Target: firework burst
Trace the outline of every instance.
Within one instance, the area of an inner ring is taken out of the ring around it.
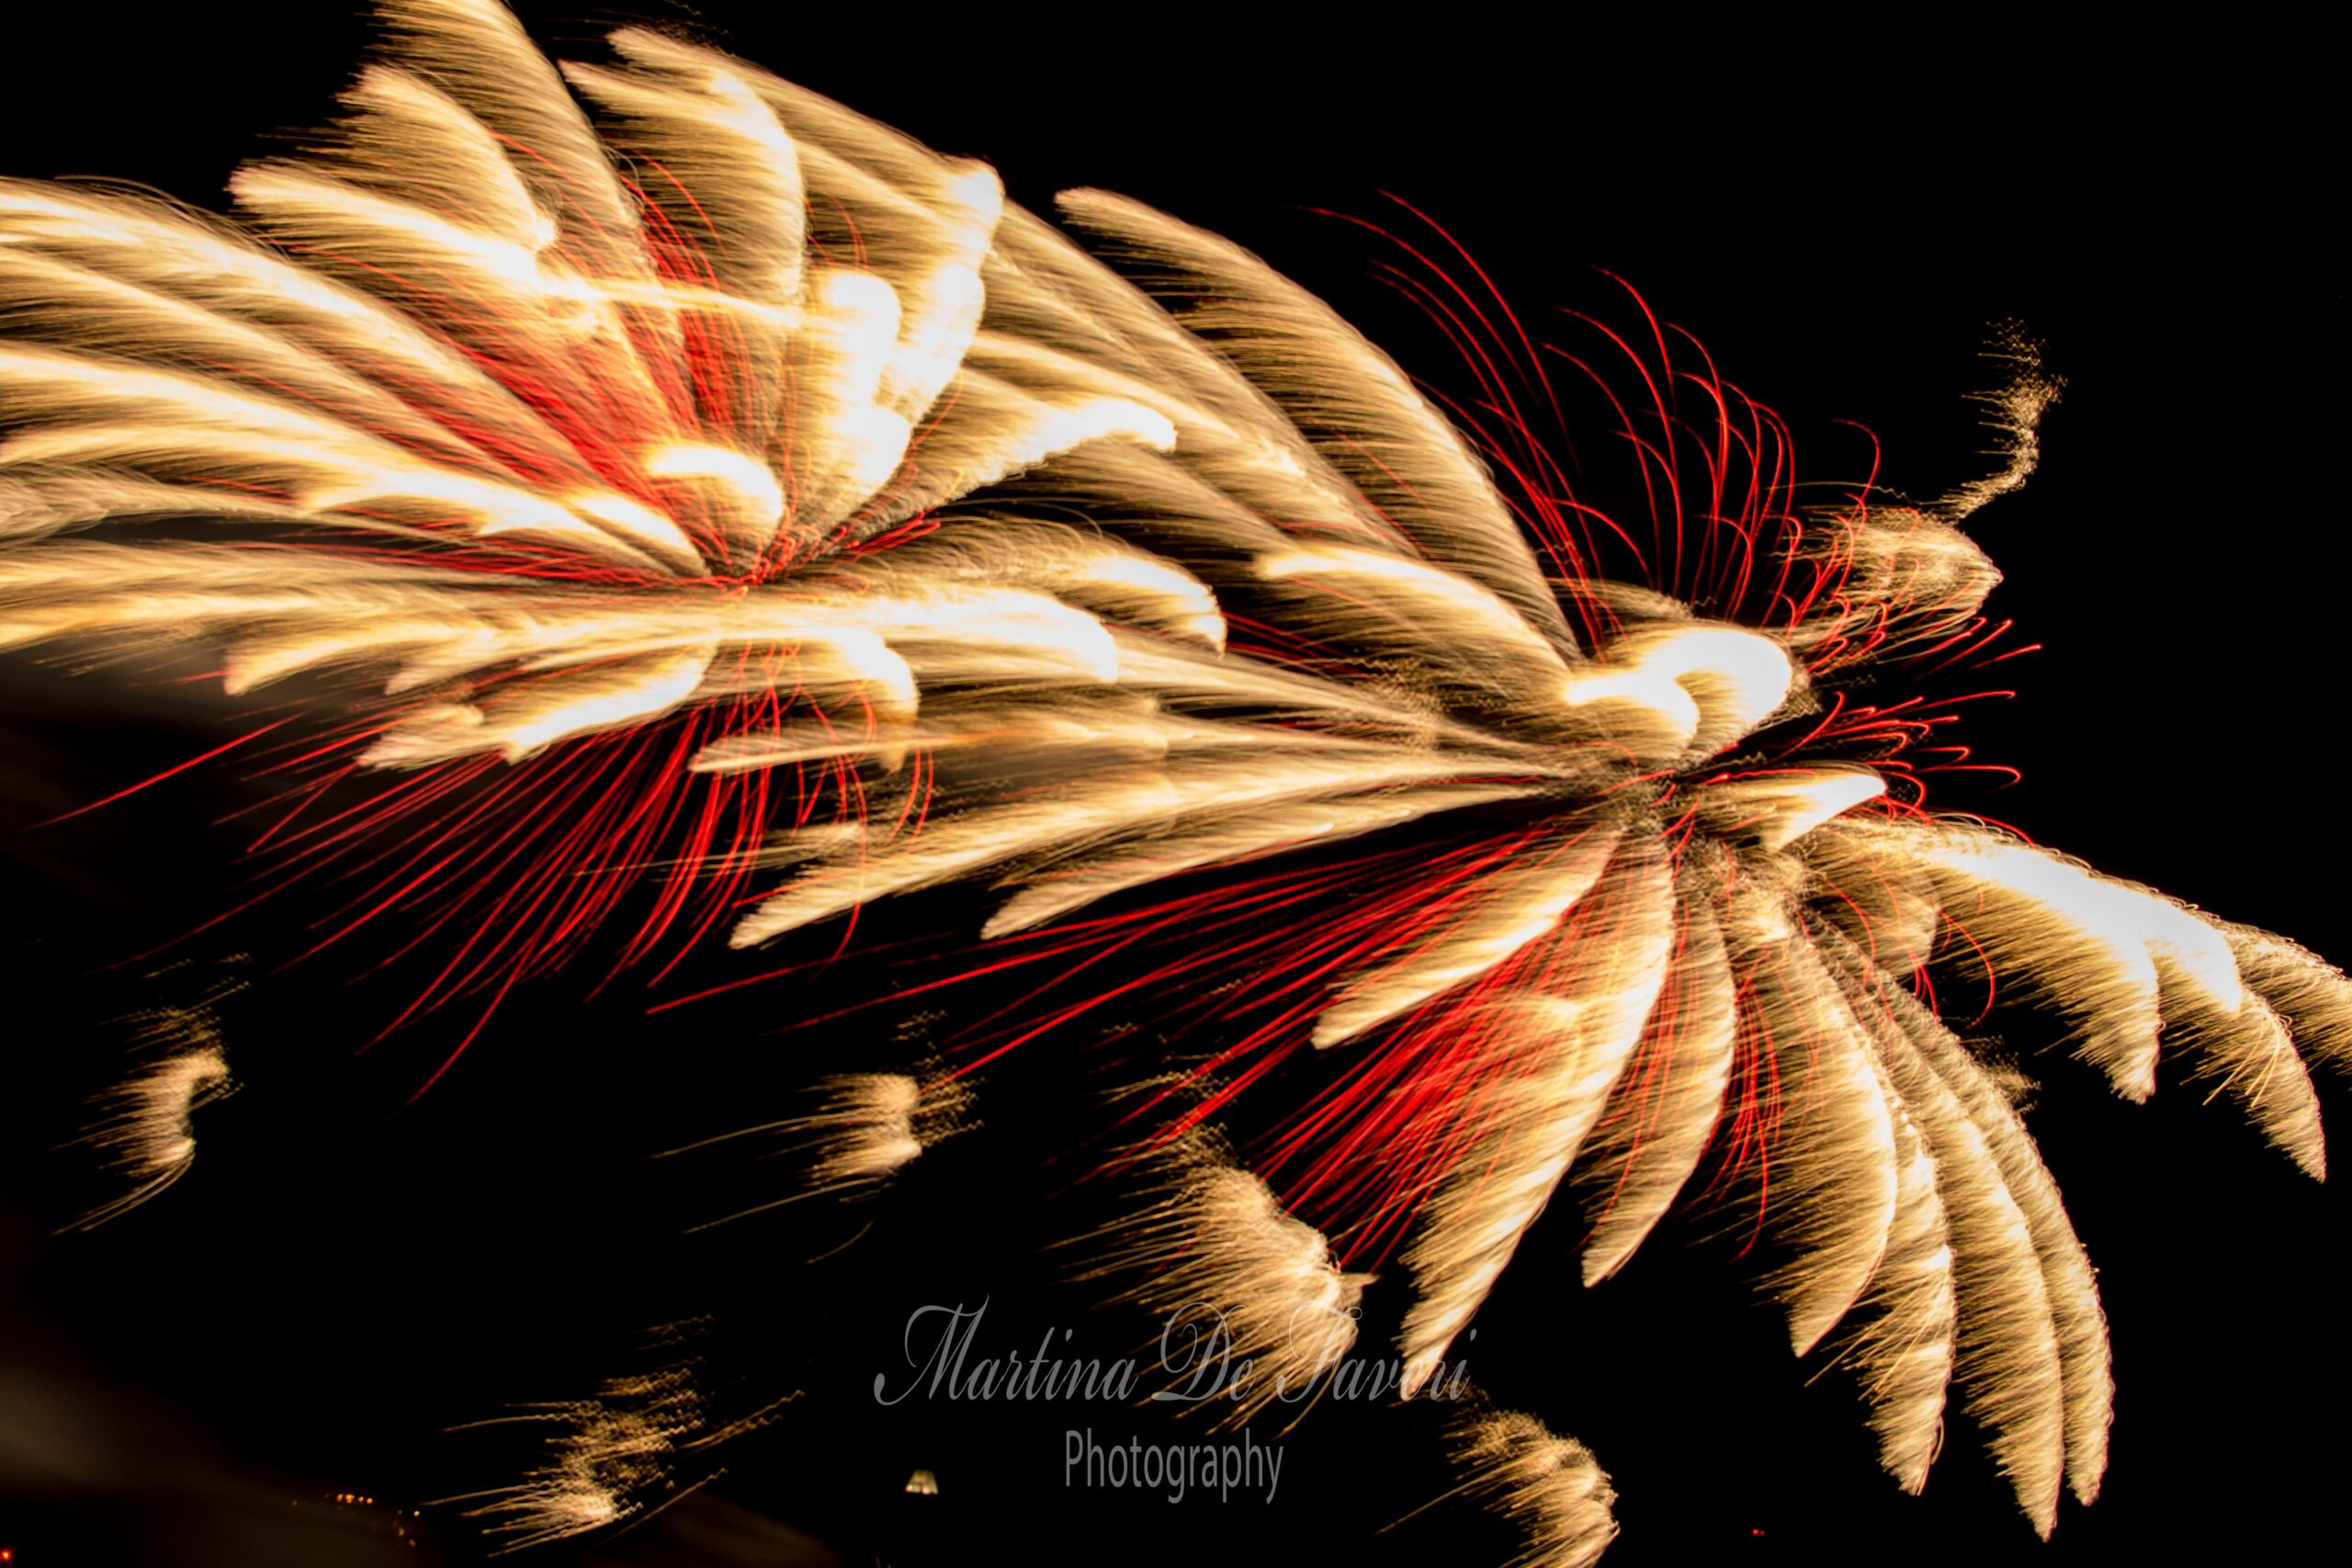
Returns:
[[[1928,503],[1801,507],[1781,424],[1653,322],[1644,346],[1602,329],[1650,400],[1611,402],[1638,457],[1640,514],[1617,515],[1583,499],[1522,409],[1558,405],[1558,392],[1503,306],[1439,275],[1423,288],[1486,376],[1461,437],[1381,355],[1325,308],[1232,245],[1115,197],[1080,192],[1064,209],[1163,301],[1189,341],[1166,352],[1166,378],[1193,395],[1172,451],[1091,458],[1136,473],[1183,472],[1195,498],[1137,526],[1210,584],[1249,642],[1210,656],[1122,636],[1120,681],[1166,750],[1123,772],[1071,768],[1050,799],[942,798],[924,838],[808,863],[735,929],[739,945],[983,866],[1011,892],[986,930],[1008,937],[1202,867],[1272,860],[1257,872],[1041,933],[1035,957],[1057,962],[1177,931],[1165,979],[1221,977],[1193,1018],[1232,1041],[1162,1100],[1170,1137],[1218,1115],[1303,1053],[1347,1059],[1252,1157],[1357,1262],[1401,1249],[1420,1297],[1401,1328],[1408,1390],[1426,1380],[1571,1171],[1591,1198],[1587,1280],[1615,1271],[1713,1156],[1781,1262],[1766,1275],[1802,1354],[1849,1320],[1888,1470],[1920,1487],[1954,1377],[2037,1529],[2052,1528],[2063,1479],[2087,1502],[2104,1469],[2110,1390],[2105,1325],[2087,1262],[2008,1093],[1938,1013],[1938,987],[2031,1005],[2127,1098],[2145,1100],[2167,1041],[2307,1172],[2324,1171],[2309,1055],[2342,1064],[2352,995],[2336,971],[2298,949],[2098,874],[1991,823],[1929,811],[1922,776],[1967,758],[1934,742],[1974,691],[1884,700],[1888,672],[1980,669],[2002,657],[1980,606],[1998,575],[1958,525],[2031,470],[2037,422],[2057,390],[2018,341],[1991,419],[2002,458],[1993,474]],[[1208,500],[1265,479],[1223,473],[1215,443],[1192,434],[1212,405],[1292,448],[1289,488],[1218,513]],[[1335,860],[1330,846],[1413,823],[1413,847]]]
[[[1960,525],[2029,474],[2053,383],[2011,342],[1995,471],[1932,502],[1801,504],[1785,428],[1652,316],[1584,357],[1539,345],[1440,230],[1417,219],[1397,278],[1463,351],[1475,392],[1442,408],[1326,305],[1227,242],[1099,191],[1062,200],[1092,252],[1004,201],[989,170],[933,153],[746,64],[638,29],[616,34],[614,64],[552,67],[490,0],[395,0],[385,54],[350,90],[345,121],[300,156],[241,172],[233,228],[138,197],[0,185],[0,640],[86,664],[185,655],[234,694],[281,694],[243,745],[290,784],[259,844],[356,887],[328,942],[400,912],[440,956],[412,1013],[562,964],[633,898],[625,960],[718,930],[750,948],[920,889],[983,879],[1003,893],[983,934],[1071,986],[1107,951],[1163,954],[1149,982],[1211,1054],[1132,1101],[1178,1177],[1103,1252],[1102,1277],[1157,1269],[1147,1305],[1201,1289],[1238,1302],[1268,1347],[1298,1313],[1352,1309],[1363,1265],[1397,1256],[1416,1292],[1398,1330],[1408,1391],[1428,1380],[1564,1186],[1588,1203],[1587,1281],[1618,1270],[1703,1170],[1759,1238],[1800,1354],[1842,1333],[1892,1474],[1922,1485],[1954,1382],[2038,1530],[2100,1482],[2112,1385],[2094,1275],[2006,1082],[1965,1041],[1972,1004],[2028,1007],[2129,1099],[2146,1099],[2174,1047],[2312,1176],[2325,1162],[2306,1057],[2352,1064],[2352,986],[2298,946],[2107,877],[1996,825],[1929,810],[1923,777],[1968,761],[1939,741],[2004,631],[1980,613],[1997,574]],[[1498,1499],[1555,1560],[1587,1562],[1610,1537],[1610,1488],[1589,1453],[1523,1416],[1464,1427],[1464,1494]],[[609,1523],[695,1426],[666,1387],[622,1391],[660,1414],[595,1418],[503,1511],[518,1542]],[[814,1146],[812,1190],[869,1190],[928,1146],[932,1085],[873,1074],[776,1129]],[[1631,464],[1630,502],[1595,492],[1561,457],[1568,389],[1597,389]],[[1302,1062],[1321,1080],[1230,1163],[1204,1134]],[[141,1124],[164,1171],[211,1068],[194,1058]],[[1012,1025],[990,1052],[1120,1002],[1113,990]],[[1967,690],[1888,698],[1889,679],[1966,673]]]
[[[426,932],[458,925],[421,1007],[561,963],[651,867],[679,868],[643,908],[630,955],[716,919],[773,822],[858,819],[865,793],[844,758],[912,717],[922,689],[1109,678],[1115,655],[1091,601],[1180,638],[1222,636],[1207,594],[1175,568],[1069,527],[964,528],[925,547],[946,502],[1057,452],[1093,442],[1167,444],[1168,421],[1105,379],[983,321],[982,268],[1002,206],[989,170],[937,159],[771,78],[644,33],[620,39],[621,67],[571,69],[578,93],[609,116],[611,144],[503,8],[433,2],[390,6],[391,48],[346,94],[347,118],[302,157],[240,171],[236,229],[154,202],[28,184],[0,187],[0,288],[8,303],[0,451],[0,645],[56,645],[85,665],[190,649],[233,694],[292,692],[304,722],[243,752],[301,784],[254,840],[303,874],[332,867],[354,890],[329,942],[390,911],[427,908]],[[813,739],[754,769],[690,764],[789,723]],[[355,772],[392,780],[352,801],[327,790]]]

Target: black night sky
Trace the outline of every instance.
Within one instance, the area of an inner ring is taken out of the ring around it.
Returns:
[[[263,787],[209,768],[54,828],[32,826],[221,743],[236,716],[217,688],[73,680],[16,657],[0,666],[0,934],[16,1087],[0,1099],[0,1541],[20,1563],[294,1564],[474,1559],[451,1510],[427,1510],[418,1550],[390,1546],[386,1511],[326,1510],[334,1492],[402,1509],[508,1480],[528,1446],[463,1424],[585,1393],[679,1323],[737,1411],[807,1392],[718,1461],[727,1475],[648,1529],[555,1562],[707,1564],[824,1561],[806,1537],[865,1562],[1504,1561],[1510,1537],[1461,1510],[1373,1534],[1445,1488],[1426,1411],[1326,1407],[1297,1429],[1275,1504],[1066,1489],[1061,1430],[1164,1428],[1121,1408],[877,1407],[868,1392],[915,1305],[989,1302],[983,1346],[1030,1346],[1050,1326],[1117,1355],[1139,1325],[1058,1286],[1053,1242],[1115,1200],[1035,1161],[1086,1098],[1084,1042],[1051,1040],[878,1212],[680,1234],[758,1167],[650,1161],[653,1152],[752,1120],[811,1073],[856,1065],[935,1021],[888,1004],[822,1028],[783,1030],[795,1015],[907,983],[889,942],[973,929],[970,906],[943,897],[879,919],[835,965],[652,1016],[647,1006],[741,975],[743,957],[706,952],[657,988],[539,979],[514,994],[443,1087],[402,1108],[451,1035],[435,1024],[358,1052],[405,1000],[399,972],[352,984],[348,951],[279,971],[315,914],[295,893],[145,962],[130,961],[240,898],[235,837],[215,825]],[[1373,276],[1380,242],[1325,211],[1386,219],[1390,191],[1445,223],[1541,334],[1574,330],[1555,310],[1623,310],[1612,271],[1704,342],[1724,374],[1786,417],[1815,478],[1854,479],[1877,433],[1890,485],[1928,496],[1979,471],[1973,404],[1991,323],[2022,321],[2066,384],[2032,482],[1970,524],[2007,577],[1989,607],[2042,649],[1998,667],[2018,698],[1970,710],[1965,740],[2024,781],[1939,784],[1938,804],[1998,816],[2107,871],[2352,959],[2339,781],[2345,316],[2340,245],[2322,230],[2340,173],[2311,39],[2046,37],[2012,17],[1804,33],[1663,16],[1641,26],[1458,16],[1295,24],[1127,10],[1084,27],[1013,10],[932,16],[715,2],[685,17],[703,36],[947,152],[988,159],[1031,208],[1072,185],[1117,189],[1236,239],[1335,303],[1414,371],[1442,386],[1455,367],[1442,340]],[[2221,1549],[2256,1562],[2335,1533],[2351,1367],[2335,1287],[2348,1238],[2344,1183],[2316,1187],[2188,1082],[2134,1109],[2061,1055],[2030,1055],[2034,1130],[2100,1274],[2120,1393],[2106,1495],[2037,1543],[1960,1417],[1922,1499],[1880,1475],[1851,1387],[1790,1359],[1778,1323],[1694,1227],[1666,1227],[1624,1277],[1589,1293],[1576,1283],[1570,1224],[1540,1226],[1479,1324],[1472,1375],[1491,1395],[1590,1444],[1620,1491],[1614,1564],[1861,1561],[2086,1563]],[[327,117],[367,32],[321,0],[155,16],[46,1],[10,26],[0,175],[120,176],[215,209],[229,169]],[[218,1010],[241,1091],[199,1114],[194,1170],[163,1199],[96,1233],[51,1236],[87,1179],[60,1143],[139,1011],[237,984]],[[550,52],[592,57],[608,26],[683,15],[525,6]],[[2352,1127],[2342,1082],[2322,1085],[2332,1127]],[[918,1465],[939,1474],[937,1499],[900,1494]]]

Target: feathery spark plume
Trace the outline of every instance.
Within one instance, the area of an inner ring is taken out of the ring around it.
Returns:
[[[131,1058],[123,1079],[95,1099],[92,1124],[74,1143],[95,1150],[118,1194],[77,1217],[68,1228],[86,1229],[116,1218],[158,1195],[187,1173],[197,1155],[194,1111],[234,1090],[225,1051],[209,1006],[157,1007],[135,1018]]]
[[[1370,1278],[1340,1269],[1322,1234],[1286,1213],[1259,1176],[1233,1167],[1225,1153],[1198,1134],[1145,1156],[1152,1190],[1113,1226],[1079,1241],[1084,1251],[1079,1278],[1111,1281],[1162,1325],[1159,1365],[1190,1374],[1194,1385],[1219,1382],[1209,1419],[1220,1427],[1240,1428],[1271,1408],[1301,1416],[1321,1383],[1356,1344],[1362,1294]],[[1222,1386],[1227,1368],[1247,1369]]]
[[[1620,1529],[1611,1512],[1616,1496],[1608,1477],[1588,1449],[1574,1438],[1556,1436],[1536,1419],[1516,1411],[1479,1410],[1456,1423],[1451,1434],[1453,1462],[1464,1478],[1453,1495],[1469,1497],[1521,1529],[1525,1545],[1508,1568],[1585,1568],[1598,1561]]]
[[[927,1085],[903,1074],[839,1074],[818,1080],[807,1093],[816,1108],[800,1114],[731,1131],[665,1152],[664,1158],[756,1136],[763,1140],[762,1156],[782,1160],[792,1174],[793,1191],[693,1227],[698,1231],[808,1199],[844,1199],[875,1193],[926,1150],[963,1129],[972,1096],[962,1081],[944,1077]]]
[[[734,1419],[720,1419],[699,1382],[695,1360],[688,1357],[605,1382],[593,1397],[471,1424],[478,1428],[517,1424],[546,1427],[546,1456],[523,1480],[491,1492],[443,1499],[444,1504],[468,1504],[467,1517],[482,1519],[497,1556],[625,1525],[670,1505],[722,1473],[707,1458],[710,1450],[770,1424],[793,1394]],[[678,1325],[656,1335],[662,1347],[674,1349],[686,1341],[690,1326]]]

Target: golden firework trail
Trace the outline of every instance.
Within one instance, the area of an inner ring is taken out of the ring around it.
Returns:
[[[570,956],[641,881],[657,888],[629,954],[716,926],[763,868],[777,874],[728,926],[735,946],[763,944],[893,895],[978,879],[1002,892],[985,931],[1035,964],[1151,937],[1171,983],[1243,974],[1210,1066],[1152,1100],[1180,1173],[1120,1245],[1250,1310],[1253,1333],[1357,1300],[1353,1262],[1396,1250],[1417,1292],[1398,1342],[1408,1392],[1430,1376],[1564,1185],[1589,1207],[1586,1280],[1621,1269],[1711,1157],[1755,1196],[1796,1351],[1839,1340],[1863,1378],[1886,1469],[1920,1487],[1954,1386],[2038,1530],[2100,1483],[2112,1387],[2092,1269],[2007,1086],[1939,1007],[1939,987],[2019,1004],[2134,1100],[2177,1055],[2313,1177],[2325,1161],[2308,1058],[2352,1066],[2352,986],[2313,955],[1922,801],[1920,756],[1962,696],[1888,702],[1862,676],[1969,666],[1998,633],[1979,613],[1997,574],[1960,525],[2030,472],[2048,382],[2022,344],[1996,411],[2004,466],[1936,502],[1801,507],[1780,422],[1655,324],[1610,340],[1615,369],[1550,368],[1500,301],[1426,268],[1414,284],[1472,358],[1477,399],[1443,411],[1330,309],[1232,243],[1111,194],[1066,194],[1063,231],[1006,203],[989,169],[944,157],[741,62],[636,28],[614,34],[612,64],[551,66],[493,0],[389,0],[387,46],[312,148],[238,175],[234,224],[128,196],[0,185],[0,641],[87,664],[186,653],[236,693],[288,692],[307,716],[281,765],[387,781],[335,815],[307,781],[276,834],[300,863],[360,870],[345,929],[425,900],[474,910],[419,1005],[489,994]],[[1611,1537],[1610,1486],[1589,1452],[1520,1416],[1464,1427],[1464,1489],[1530,1522],[1532,1561],[1588,1562]],[[872,1076],[788,1131],[818,1144],[813,1189],[871,1188],[924,1147],[914,1080]],[[1558,373],[1609,387],[1638,473],[1634,512],[1587,500],[1541,437]],[[1191,1141],[1283,1060],[1323,1053],[1330,1085],[1238,1164]],[[552,1470],[503,1527],[537,1540],[616,1517]]]

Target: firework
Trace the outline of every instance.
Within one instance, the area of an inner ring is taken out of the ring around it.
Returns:
[[[420,1008],[565,963],[640,881],[655,885],[628,957],[673,931],[756,947],[895,896],[978,879],[1003,894],[982,931],[1029,964],[1180,932],[1169,981],[1214,977],[1208,1065],[1141,1099],[1175,1182],[1094,1247],[1147,1306],[1229,1299],[1261,1351],[1361,1302],[1360,1262],[1397,1255],[1416,1293],[1397,1329],[1408,1392],[1423,1385],[1564,1189],[1589,1203],[1586,1280],[1618,1270],[1712,1159],[1778,1253],[1766,1277],[1801,1355],[1844,1335],[1892,1474],[1922,1485],[1954,1382],[2037,1529],[2099,1485],[2112,1387],[2094,1276],[2007,1084],[1939,1010],[1938,986],[1993,987],[2137,1100],[2176,1045],[2305,1171],[2325,1164],[2306,1057],[2352,1062],[2352,986],[2315,956],[1924,803],[1922,744],[1963,696],[1885,700],[1873,681],[1968,666],[1998,633],[1979,613],[1997,574],[1961,525],[2027,478],[2054,382],[2013,342],[1994,472],[1922,505],[1799,506],[1780,422],[1657,329],[1613,344],[1639,502],[1588,500],[1544,435],[1558,390],[1526,335],[1436,268],[1419,285],[1475,355],[1479,397],[1444,412],[1330,309],[1230,243],[1099,191],[1062,201],[1092,252],[1003,200],[996,181],[739,62],[637,29],[615,35],[616,64],[554,68],[490,0],[396,0],[387,53],[350,89],[346,120],[303,155],[241,173],[235,228],[135,197],[0,186],[0,641],[85,664],[177,657],[301,718],[282,835],[301,870],[339,863],[365,874],[337,934],[423,903],[475,908]],[[654,1460],[718,1434],[662,1382],[609,1389],[547,1471],[491,1509],[520,1545],[620,1521]],[[1465,1491],[1524,1519],[1551,1561],[1588,1562],[1610,1536],[1609,1485],[1583,1448],[1514,1416],[1464,1428]],[[868,1192],[925,1150],[960,1107],[952,1089],[879,1073],[831,1081],[818,1111],[764,1126],[808,1149],[806,1192]],[[1325,1088],[1231,1164],[1192,1143],[1285,1060],[1325,1063]],[[141,1114],[150,1174],[184,1163],[184,1110],[212,1071],[193,1055]],[[1344,1347],[1318,1340],[1290,1371],[1308,1382]],[[319,802],[367,777],[379,784],[334,816]]]
[[[621,69],[574,68],[573,83],[638,152],[628,164],[608,151],[560,76],[496,5],[424,0],[387,10],[393,47],[345,95],[348,116],[305,156],[240,172],[237,228],[142,199],[17,183],[0,187],[0,647],[51,646],[81,666],[187,649],[234,694],[335,686],[310,707],[315,732],[264,759],[284,772],[397,775],[364,803],[278,824],[274,835],[308,866],[360,866],[351,927],[418,899],[473,906],[500,933],[466,940],[427,1001],[551,964],[653,863],[707,867],[656,898],[644,936],[677,921],[695,885],[711,896],[690,930],[714,919],[777,806],[766,786],[784,768],[802,819],[861,814],[851,759],[889,753],[925,690],[977,684],[1010,708],[1030,685],[1115,672],[1096,601],[1180,639],[1222,636],[1209,596],[1173,565],[1053,523],[959,527],[923,546],[954,499],[1072,446],[1172,440],[1151,395],[982,320],[983,272],[1002,200],[989,170],[935,158],[771,78],[644,33],[623,38]],[[756,773],[681,764],[789,721],[831,745]],[[404,829],[410,846],[388,857],[355,854],[356,839]],[[129,526],[154,518],[205,525],[160,542]]]
[[[1408,822],[1445,852],[1376,885],[1376,864],[1259,874],[1258,886],[1351,887],[1355,901],[1311,933],[1235,942],[1260,1021],[1211,1063],[1205,1118],[1302,1047],[1360,1056],[1266,1154],[1290,1200],[1329,1218],[1347,1258],[1379,1254],[1399,1228],[1420,1299],[1402,1325],[1409,1390],[1445,1355],[1572,1168],[1600,1179],[1589,1278],[1617,1269],[1713,1151],[1770,1192],[1758,1222],[1788,1260],[1767,1276],[1803,1354],[1853,1315],[1888,1469],[1916,1490],[1938,1438],[1947,1374],[1955,1374],[2036,1529],[2052,1528],[2063,1476],[2088,1501],[2104,1469],[2109,1396],[2106,1331],[2086,1261],[2009,1099],[1933,1009],[1936,976],[1990,976],[2132,1100],[2152,1092],[2161,1042],[2177,1046],[2306,1171],[2323,1174],[2317,1102],[2301,1055],[2340,1060],[2352,991],[2320,961],[1979,823],[1928,811],[1911,750],[1941,721],[1917,700],[1870,706],[1846,694],[1865,677],[1980,653],[1996,631],[1977,612],[1997,574],[1957,525],[2030,469],[2036,421],[2056,392],[2020,343],[1992,423],[2005,442],[1999,471],[1927,505],[1802,512],[1789,500],[1776,421],[1710,381],[1715,428],[1697,440],[1666,402],[1629,415],[1669,468],[1649,516],[1621,525],[1581,502],[1522,423],[1482,436],[1509,491],[1346,323],[1234,246],[1117,198],[1080,192],[1064,209],[1171,305],[1192,342],[1166,355],[1167,378],[1297,452],[1286,491],[1228,473],[1188,412],[1170,454],[1120,454],[1122,466],[1178,468],[1290,526],[1155,519],[1231,614],[1282,629],[1288,658],[1200,653],[1121,636],[1120,687],[1147,698],[1166,752],[1125,772],[1077,771],[1046,800],[942,796],[926,836],[877,850],[812,849],[792,883],[737,926],[739,944],[980,867],[1014,891],[988,929],[1001,936],[1204,865],[1312,848]],[[1095,936],[1210,917],[1212,893],[1104,916]],[[1702,488],[1726,522],[1694,524],[1669,498]]]
[[[185,1175],[196,1157],[198,1144],[193,1120],[195,1111],[234,1090],[226,1055],[209,1005],[156,1008],[130,1021],[134,1032],[130,1063],[122,1079],[100,1095],[90,1108],[90,1126],[75,1142],[94,1153],[116,1195],[74,1221],[74,1228],[86,1228],[116,1218],[155,1197]]]
[[[1611,1509],[1616,1496],[1594,1456],[1577,1440],[1555,1436],[1532,1417],[1518,1412],[1485,1410],[1462,1419],[1453,1432],[1453,1457],[1464,1478],[1458,1490],[1521,1528],[1524,1549],[1510,1560],[1511,1568],[1584,1568],[1599,1560],[1618,1529]]]
[[[1166,1396],[1198,1403],[1214,1397],[1213,1424],[1240,1429],[1266,1413],[1295,1422],[1355,1345],[1365,1277],[1336,1268],[1325,1236],[1286,1212],[1261,1179],[1234,1166],[1228,1153],[1197,1133],[1145,1156],[1151,1189],[1113,1226],[1073,1242],[1084,1261],[1078,1271],[1151,1311],[1162,1325],[1162,1342],[1153,1348],[1163,1369],[1189,1373]],[[1248,1369],[1237,1378],[1224,1375],[1236,1366]]]
[[[788,1395],[750,1414],[721,1420],[701,1383],[697,1359],[691,1354],[696,1325],[671,1325],[657,1332],[643,1357],[648,1369],[606,1380],[589,1399],[526,1409],[477,1426],[536,1428],[545,1453],[523,1480],[484,1495],[444,1499],[481,1520],[496,1556],[613,1528],[671,1506],[721,1473],[707,1458],[710,1450],[770,1425],[796,1395]]]
[[[731,1132],[668,1151],[666,1156],[684,1155],[747,1138],[759,1138],[765,1145],[763,1156],[782,1159],[792,1173],[792,1191],[707,1224],[717,1224],[786,1204],[818,1198],[845,1199],[871,1195],[885,1188],[908,1164],[961,1129],[960,1120],[972,1097],[963,1083],[952,1077],[937,1077],[928,1089],[914,1077],[899,1074],[842,1074],[820,1079],[808,1092],[813,1108],[804,1113]]]

